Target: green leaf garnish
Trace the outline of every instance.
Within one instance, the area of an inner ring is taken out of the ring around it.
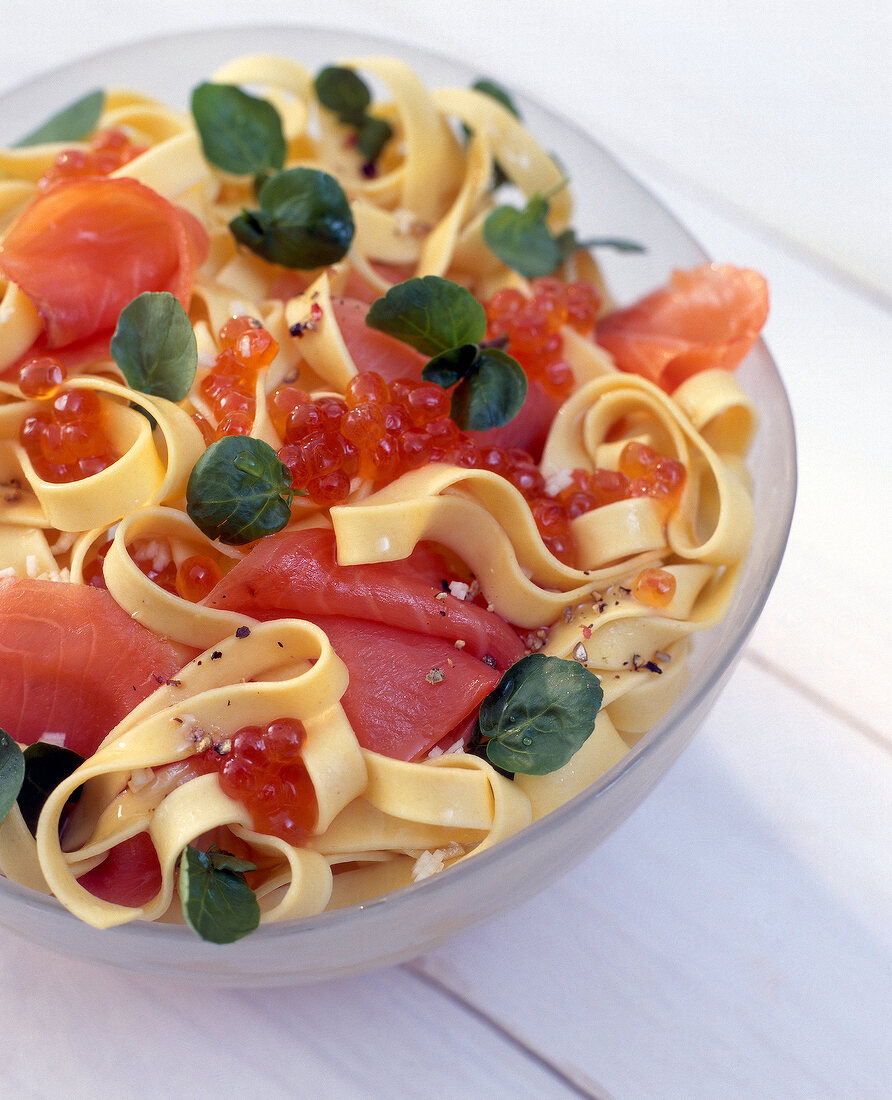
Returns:
[[[547,225],[547,218],[550,208],[548,200],[542,194],[535,194],[521,211],[509,205],[499,206],[486,217],[483,227],[483,236],[486,243],[503,262],[526,278],[532,278],[550,275],[556,269],[563,257],[556,239]]]
[[[357,148],[367,161],[374,162],[380,155],[386,143],[393,135],[392,126],[384,119],[367,116],[357,130]]]
[[[424,380],[432,382],[447,390],[457,384],[472,371],[478,359],[480,348],[478,344],[470,343],[448,349],[431,358],[422,370]]]
[[[144,292],[131,301],[122,311],[110,344],[111,355],[132,389],[178,403],[188,394],[195,377],[197,366],[197,342],[191,321],[177,298],[168,292]]]
[[[645,246],[637,242],[623,238],[593,238],[580,241],[574,229],[568,228],[555,238],[563,260],[567,259],[576,251],[597,248],[609,248],[620,253],[641,253],[646,251]]]
[[[237,241],[268,260],[289,268],[307,270],[335,263],[346,256],[353,238],[355,226],[348,200],[337,180],[321,170],[300,167],[280,172],[265,181],[258,192],[259,210],[245,211],[230,222],[230,228]]]
[[[278,111],[268,100],[252,96],[233,85],[206,83],[199,84],[193,91],[191,106],[205,156],[208,161],[227,172],[239,175],[254,174],[283,167],[286,154],[286,144]]]
[[[484,699],[479,711],[477,737],[486,756],[493,765],[506,772],[543,775],[557,770],[566,764],[592,733],[603,696],[600,680],[584,666],[575,661],[535,653],[522,658],[508,669],[492,693]]]
[[[336,66],[327,66],[318,73],[314,81],[314,89],[321,105],[333,112],[341,123],[355,127],[357,132],[357,148],[368,161],[375,161],[394,132],[386,120],[368,114],[372,94],[363,79],[352,69]]]
[[[4,819],[11,808],[16,802],[24,780],[25,772],[25,765],[23,753],[14,739],[4,730],[0,728],[0,822]]]
[[[517,119],[521,118],[520,113],[509,93],[501,86],[495,82],[487,78],[479,78],[470,86],[475,90],[487,95],[501,104],[509,110]]]
[[[481,348],[472,369],[465,376],[465,381],[457,386],[452,397],[451,418],[464,429],[484,431],[507,423],[519,413],[527,394],[527,378],[520,364],[510,355],[498,348]],[[423,372],[423,376],[427,381],[428,375]]]
[[[187,844],[180,859],[178,889],[185,919],[190,928],[203,939],[218,944],[232,943],[256,930],[260,922],[260,908],[255,894],[245,880],[245,872],[256,869],[255,865],[222,851],[213,848],[205,853]]]
[[[199,529],[210,538],[232,545],[241,545],[282,529],[290,520],[293,495],[291,472],[279,459],[274,449],[264,441],[247,436],[232,435],[223,437],[210,445],[193,467],[186,489],[187,513]]]
[[[422,377],[447,389],[453,387],[451,417],[465,430],[485,430],[505,424],[517,414],[526,396],[527,384],[526,375],[516,360],[501,350],[481,344],[486,332],[486,317],[484,307],[465,287],[437,276],[426,276],[411,279],[390,288],[384,296],[373,302],[366,316],[366,324],[398,339],[431,358],[422,371]]]
[[[14,804],[18,802],[23,818],[32,835],[36,834],[38,819],[46,801],[54,789],[83,763],[83,757],[68,748],[38,741],[21,750],[13,738],[4,730],[0,729],[0,822],[4,819]],[[78,796],[79,791],[72,796],[72,801]]]
[[[438,276],[431,275],[411,279],[391,287],[384,296],[374,301],[367,314],[366,324],[393,336],[426,355],[433,356],[465,344],[478,344],[486,334],[486,315],[482,304],[464,287]]]
[[[521,210],[506,204],[495,208],[484,220],[483,237],[490,249],[508,266],[527,278],[535,278],[549,275],[577,250],[604,247],[623,252],[644,252],[644,247],[637,242],[619,238],[596,238],[580,241],[574,229],[569,228],[557,235],[553,235],[546,221],[550,210],[549,194],[535,193]],[[565,180],[558,187],[565,186]]]
[[[57,113],[36,129],[17,141],[14,147],[23,147],[46,143],[82,140],[91,134],[99,121],[105,102],[105,93],[101,90],[95,90],[88,93]]]
[[[17,799],[24,820],[32,834],[36,834],[38,819],[45,803],[57,786],[77,769],[85,759],[72,750],[65,747],[38,741],[26,747],[23,754],[25,770],[23,783]]]
[[[341,123],[357,126],[361,124],[371,103],[371,93],[365,82],[354,70],[339,66],[325,66],[317,75],[314,81],[314,89],[317,97],[322,105],[336,114]]]

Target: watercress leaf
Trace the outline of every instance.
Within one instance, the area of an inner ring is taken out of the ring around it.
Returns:
[[[348,252],[355,230],[353,215],[345,193],[334,177],[320,170],[301,167],[280,172],[268,178],[260,188],[258,196],[260,209],[244,212],[230,222],[230,229],[239,242],[268,260],[289,268],[306,270],[329,265],[342,259]]]
[[[280,169],[285,162],[286,146],[280,114],[269,101],[250,95],[234,85],[204,82],[195,88],[192,95],[191,107],[205,156],[208,161],[227,172],[239,175],[259,173],[269,168]]]
[[[362,123],[371,101],[371,94],[363,79],[350,68],[335,66],[328,66],[319,71],[314,81],[314,89],[321,104],[335,113],[341,122],[358,126]]]
[[[522,658],[508,669],[494,690],[481,704],[478,721],[486,755],[494,765],[510,772],[541,775],[555,771],[567,763],[592,732],[603,697],[599,678],[578,662],[537,653]]]
[[[2,821],[16,801],[22,786],[25,774],[25,764],[23,754],[18,745],[11,735],[4,730],[0,728],[0,821]]]
[[[52,142],[77,141],[84,138],[93,132],[100,118],[105,103],[105,93],[101,90],[94,90],[75,101],[54,115],[36,129],[17,141],[14,147],[23,147]]]
[[[527,379],[525,373],[516,360],[499,348],[481,348],[473,369],[457,387],[452,396],[451,417],[464,430],[483,431],[506,424],[517,415],[525,400],[527,389]]]
[[[646,251],[645,246],[639,242],[623,238],[610,238],[596,238],[588,239],[580,243],[579,247],[586,248],[609,248],[615,251],[623,253],[642,253]]]
[[[282,529],[289,521],[293,494],[291,472],[279,459],[274,449],[264,441],[247,436],[232,435],[223,437],[210,445],[193,467],[186,489],[187,513],[199,529],[210,538],[232,545],[241,545]]]
[[[250,861],[242,859],[216,847],[212,847],[205,853],[209,858],[215,870],[226,870],[237,873],[242,873],[256,869],[256,865]]]
[[[232,943],[256,930],[260,922],[260,910],[256,895],[247,883],[242,869],[235,869],[232,862],[243,864],[226,853],[205,853],[187,844],[180,859],[178,890],[186,923],[203,939],[218,944]],[[255,869],[250,863],[244,870]]]
[[[366,315],[366,323],[371,327],[391,335],[431,357],[466,344],[477,344],[484,338],[486,330],[486,315],[482,304],[464,287],[438,276],[429,275],[410,279],[391,287],[384,296],[375,300]]]
[[[481,78],[472,83],[472,88],[486,95],[500,103],[510,111],[515,117],[520,118],[520,113],[509,93],[505,89],[495,82],[487,78]]]
[[[568,228],[556,236],[555,239],[560,255],[562,261],[569,259],[572,255],[582,247],[573,228]]]
[[[70,749],[49,743],[35,742],[27,747],[23,754],[25,769],[24,780],[17,800],[24,820],[32,834],[36,834],[38,819],[45,803],[54,789],[83,763],[83,757]]]
[[[464,344],[457,347],[449,349],[432,358],[422,369],[422,378],[426,381],[433,382],[445,389],[450,388],[472,371],[479,353],[479,346],[475,344]]]
[[[555,238],[561,255],[561,260],[566,260],[576,251],[582,249],[586,250],[594,248],[610,248],[618,252],[633,253],[646,252],[645,247],[640,243],[622,238],[594,238],[580,241],[574,229],[568,228]]]
[[[176,297],[168,292],[144,292],[131,301],[121,312],[110,346],[112,357],[133,389],[175,402],[182,400],[189,393],[197,368],[197,343],[193,327],[186,312]]]
[[[393,136],[393,130],[391,126],[386,120],[372,116],[366,116],[358,127],[357,134],[357,147],[360,153],[369,161],[375,161],[380,155],[386,143]]]
[[[372,97],[368,87],[362,78],[352,69],[336,66],[329,66],[322,69],[314,80],[314,88],[320,103],[335,114],[341,123],[355,127],[357,147],[360,153],[369,161],[375,161],[381,153],[385,144],[393,136],[393,129],[386,120],[372,116],[368,112]]]
[[[499,206],[488,215],[484,222],[483,233],[485,242],[503,262],[526,278],[534,278],[551,274],[562,260],[561,250],[546,221],[550,207],[546,198],[535,194],[521,211],[509,205]]]

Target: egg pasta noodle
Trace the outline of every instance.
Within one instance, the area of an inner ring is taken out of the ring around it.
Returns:
[[[286,443],[268,400],[279,387],[296,382],[312,396],[342,396],[362,370],[341,304],[361,283],[372,300],[403,279],[435,275],[471,289],[480,302],[507,288],[532,296],[534,284],[501,260],[484,239],[484,221],[498,203],[492,185],[496,167],[526,200],[547,195],[547,228],[555,238],[572,226],[572,198],[563,170],[507,107],[479,89],[429,89],[398,59],[374,57],[335,62],[365,75],[382,91],[371,109],[393,129],[371,171],[344,124],[317,103],[312,72],[285,58],[256,54],[234,60],[208,79],[265,97],[278,110],[286,145],[285,167],[321,169],[337,178],[349,201],[356,231],[344,258],[296,277],[236,243],[229,223],[254,204],[253,181],[210,164],[191,115],[127,90],[109,90],[96,131],[122,130],[138,152],[109,175],[139,182],[202,224],[208,244],[185,299],[196,340],[199,374],[179,402],[134,390],[105,346],[68,364],[65,389],[94,399],[116,459],[79,480],[48,480],[23,441],[24,427],[48,402],[21,387],[17,369],[46,334],[45,307],[9,277],[0,281],[0,585],[26,579],[87,587],[100,554],[104,588],[128,617],[174,647],[183,666],[122,717],[92,754],[48,795],[33,836],[16,804],[0,824],[0,873],[56,899],[96,928],[137,920],[182,921],[177,868],[186,845],[212,843],[247,857],[263,923],[305,917],[397,889],[487,849],[564,803],[613,767],[685,691],[690,638],[720,622],[732,601],[754,526],[745,457],[757,423],[753,405],[729,370],[706,367],[669,392],[655,380],[619,369],[607,349],[568,323],[559,331],[572,382],[548,430],[538,469],[555,498],[574,472],[618,471],[624,446],[633,440],[684,466],[684,491],[670,512],[650,494],[632,495],[575,515],[569,524],[577,554],[570,565],[548,547],[525,493],[494,470],[431,461],[382,485],[355,475],[348,498],[325,508],[298,492],[287,531],[334,533],[339,567],[403,561],[431,544],[462,566],[487,609],[514,626],[529,650],[581,663],[599,677],[605,695],[592,732],[569,762],[548,774],[507,776],[461,742],[406,761],[363,746],[344,706],[350,673],[323,625],[285,614],[266,621],[207,601],[194,602],[154,581],[133,551],[140,545],[177,568],[197,554],[215,559],[224,575],[253,549],[213,539],[185,511],[188,480],[221,416],[202,381],[220,353],[220,330],[232,316],[254,317],[278,345],[275,356],[256,373],[250,434],[278,451]],[[315,818],[304,839],[293,842],[257,829],[247,806],[225,792],[215,771],[191,766],[212,750],[223,754],[239,730],[286,719],[303,725],[301,760],[315,799]],[[90,138],[0,150],[0,248],[62,154],[90,155]],[[135,906],[105,899],[78,882],[123,843],[147,835],[161,868],[156,893]],[[589,252],[565,256],[558,274],[599,287],[603,314],[613,308]],[[656,569],[673,584],[672,597],[659,606],[636,595],[636,577]]]

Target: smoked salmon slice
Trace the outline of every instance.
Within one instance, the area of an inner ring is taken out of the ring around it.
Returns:
[[[164,681],[174,676],[183,663],[175,647],[134,621],[104,589],[43,580],[0,578],[0,725],[18,742],[27,744],[48,737],[85,757],[91,756],[110,730]]]
[[[619,370],[643,375],[670,393],[689,376],[709,368],[734,369],[752,348],[767,318],[769,305],[767,283],[758,272],[729,265],[707,264],[691,270],[674,272],[668,286],[655,290],[630,306],[616,310],[597,321],[596,341],[611,353]]]
[[[61,347],[113,329],[123,308],[144,291],[168,291],[188,308],[196,268],[204,261],[208,245],[207,233],[196,218],[133,178],[89,177],[62,181],[30,202],[13,224],[0,245],[0,274],[17,285],[38,309],[46,327],[46,348]]]
[[[338,566],[335,535],[331,530],[318,528],[272,535],[262,540],[217,584],[205,601],[208,606],[248,614],[259,619],[332,615],[383,623],[410,631],[464,643],[462,648],[479,659],[490,657],[497,668],[504,670],[525,652],[517,634],[503,619],[475,603],[449,595],[448,584],[453,577],[442,558],[422,546],[404,561]]]
[[[496,687],[501,673],[443,639],[376,623],[332,616],[312,616],[312,620],[323,629],[350,672],[350,681],[341,702],[361,746],[392,758],[412,761],[427,754],[431,748],[465,725],[465,719],[474,714],[486,696]]]
[[[401,759],[413,759],[443,739],[472,713],[496,684],[504,670],[525,654],[524,646],[511,626],[486,608],[448,593],[450,574],[443,557],[424,545],[403,561],[339,567],[334,534],[329,529],[311,529],[272,535],[258,543],[218,584],[205,601],[209,606],[245,613],[261,620],[288,617],[309,619],[326,630],[334,648],[350,670],[350,685],[342,702],[362,746]]]
[[[389,383],[401,378],[408,378],[420,382],[422,369],[429,359],[413,348],[392,336],[372,328],[366,324],[365,319],[369,307],[367,303],[354,298],[332,298],[332,307],[342,336],[358,371],[375,371]]]

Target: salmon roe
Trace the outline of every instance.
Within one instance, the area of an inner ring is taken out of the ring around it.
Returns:
[[[389,384],[377,372],[359,372],[349,383],[344,398],[328,396],[315,397],[293,385],[282,386],[269,396],[270,414],[285,441],[277,456],[290,469],[295,490],[305,490],[311,501],[324,508],[345,502],[350,494],[352,477],[361,477],[380,487],[412,469],[438,462],[491,471],[505,478],[525,496],[546,547],[562,561],[571,563],[576,548],[569,523],[583,513],[621,499],[644,494],[661,499],[668,510],[676,504],[684,483],[684,466],[636,442],[623,448],[619,470],[574,471],[569,485],[556,494],[549,494],[541,471],[529,453],[521,449],[492,446],[461,430],[448,415],[450,396],[438,385],[401,378]]]
[[[40,398],[49,396],[66,380],[67,372],[63,364],[53,357],[49,356],[39,356],[26,361],[19,369],[19,386],[24,396],[31,398]]]
[[[595,287],[585,282],[566,283],[554,276],[531,280],[532,295],[528,297],[517,288],[502,288],[485,305],[487,320],[487,339],[507,341],[507,351],[518,360],[530,380],[537,379],[551,395],[563,397],[572,389],[574,378],[572,368],[563,357],[562,327],[566,325],[582,335],[591,336],[601,305],[601,296]]]
[[[147,577],[160,587],[171,593],[176,593],[176,566],[171,557],[168,545],[157,540],[142,539],[127,547],[130,557],[143,573]],[[112,544],[112,539],[99,546],[94,557],[84,564],[83,571],[84,583],[96,587],[103,588],[107,587],[104,574],[105,559]]]
[[[685,482],[685,468],[680,462],[660,455],[651,447],[643,443],[633,440],[626,444],[621,453],[619,464],[620,470],[629,480],[629,496],[649,495],[664,502],[671,508],[678,505]]]
[[[648,606],[655,608],[664,608],[671,602],[675,594],[676,586],[676,577],[665,569],[657,568],[646,568],[639,573],[632,584],[632,593],[635,599]]]
[[[496,472],[517,488],[527,500],[545,546],[560,559],[571,564],[576,550],[570,522],[586,511],[632,496],[647,495],[663,500],[667,512],[676,505],[684,483],[684,467],[636,442],[624,448],[618,470],[573,471],[570,483],[559,492],[549,494],[544,478],[532,456],[522,449],[494,446],[463,430],[450,418],[450,393],[434,383],[402,378],[388,383],[379,373],[365,370],[352,378],[343,396],[313,396],[295,384],[283,384],[267,397],[269,415],[283,442],[277,454],[291,472],[293,487],[322,508],[346,502],[355,477],[379,487],[412,470],[436,462]],[[563,358],[563,328],[591,336],[602,302],[597,289],[587,282],[567,283],[551,277],[532,280],[530,296],[506,287],[485,303],[488,339],[504,344],[531,379],[537,379],[550,394],[563,397],[574,385],[573,371]]]
[[[87,149],[73,148],[65,150],[58,154],[53,164],[38,180],[38,189],[44,192],[62,180],[99,176],[107,176],[125,165],[147,150],[148,146],[133,142],[123,129],[115,127],[97,131],[90,141]]]
[[[401,379],[389,384],[376,372],[362,372],[350,380],[344,397],[326,396],[313,397],[296,386],[282,386],[270,395],[270,415],[285,440],[278,457],[291,471],[294,489],[304,489],[313,503],[329,507],[347,500],[354,476],[383,486],[401,474],[434,461],[447,461],[444,445],[462,434],[448,415],[450,399],[446,391],[434,383]]]
[[[314,828],[318,812],[314,787],[303,760],[302,752],[306,739],[305,729],[299,721],[289,718],[278,718],[265,727],[252,725],[241,728],[232,738],[230,751],[221,753],[221,747],[209,748],[202,757],[219,769],[220,784],[225,794],[245,805],[256,831],[278,837],[293,845],[302,842]]]
[[[198,554],[190,556],[181,562],[176,571],[174,584],[177,594],[189,602],[197,603],[205,598],[222,578],[222,571],[217,561],[207,555]]]
[[[189,556],[177,566],[171,555],[169,547],[165,540],[141,539],[128,546],[129,556],[147,578],[164,590],[196,604],[205,598],[222,577],[222,572],[216,560],[206,555],[198,554]],[[112,543],[109,539],[99,547],[95,555],[83,568],[84,583],[94,587],[107,588],[104,572],[104,562]]]
[[[102,404],[95,390],[60,387],[65,378],[64,367],[48,356],[24,364],[20,371],[20,384],[26,396],[46,398],[46,405],[23,419],[18,437],[39,477],[52,483],[71,483],[99,473],[115,462],[120,456],[106,433]]]
[[[648,495],[662,503],[665,518],[678,504],[685,484],[685,468],[681,462],[659,455],[652,447],[637,441],[629,441],[621,451],[617,470],[596,469],[592,472],[574,470],[571,476],[571,483],[558,493],[558,499],[564,506],[571,520],[589,511],[620,500]]]
[[[278,351],[278,344],[257,318],[241,315],[230,318],[218,332],[219,351],[212,366],[202,379],[199,388],[212,410],[216,420],[215,439],[229,435],[249,435],[252,429],[256,410],[256,384],[259,371],[270,365]],[[208,438],[203,422],[198,425]]]

